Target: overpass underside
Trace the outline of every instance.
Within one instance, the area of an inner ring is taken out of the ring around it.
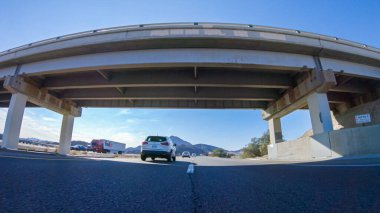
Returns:
[[[161,108],[206,109],[263,109],[263,118],[269,121],[272,144],[283,142],[280,118],[298,109],[309,109],[310,104],[317,107],[311,113],[315,134],[333,130],[333,124],[331,119],[327,118],[328,122],[320,123],[319,112],[324,112],[326,117],[330,117],[330,110],[336,115],[343,114],[350,109],[375,100],[379,99],[378,86],[380,81],[372,79],[356,77],[337,73],[331,73],[316,86],[310,85],[302,85],[303,80],[309,81],[315,70],[281,70],[257,68],[206,67],[198,66],[190,67],[171,67],[120,69],[92,70],[77,72],[36,75],[21,75],[17,77],[20,84],[26,84],[38,90],[34,95],[16,88],[12,90],[11,76],[1,82],[6,88],[2,88],[0,96],[0,107],[8,107],[14,94],[27,94],[26,107],[46,107],[64,115],[63,128],[68,125],[69,136],[63,131],[62,135],[71,140],[71,126],[75,116],[80,116],[80,107],[129,108]],[[47,103],[52,97],[59,101],[63,100],[69,103],[69,108],[62,109],[62,105],[54,107]],[[324,108],[317,103],[322,104],[326,101]],[[69,145],[65,147],[66,151]]]
[[[309,109],[314,135],[333,131],[336,122],[345,127],[354,127],[354,124],[347,122],[347,115],[367,104],[374,103],[380,98],[380,50],[335,38],[289,30],[248,26],[202,25],[195,23],[189,25],[161,26],[141,26],[93,31],[51,39],[0,53],[0,82],[3,86],[0,90],[0,107],[9,107],[4,134],[3,147],[13,149],[17,148],[24,107],[45,107],[63,115],[60,143],[60,154],[67,154],[70,144],[74,118],[80,116],[82,107],[159,108],[224,109],[261,109],[265,120],[269,121],[270,138],[272,145],[282,142],[281,117],[299,109]],[[372,124],[380,123],[380,118],[373,110],[367,109],[368,113],[373,117]]]
[[[238,109],[266,109],[290,91],[294,90],[302,79],[309,79],[314,71],[310,69],[302,70],[280,70],[257,68],[236,68],[195,66],[193,67],[172,67],[94,70],[78,72],[32,75],[19,75],[20,81],[33,85],[45,93],[58,98],[70,101],[79,107],[162,108]],[[379,80],[356,77],[335,73],[332,77],[332,85],[326,91],[327,98],[331,109],[339,111],[341,104],[347,104],[349,108],[369,101],[376,100]],[[1,86],[0,95],[0,107],[8,107],[13,91]],[[28,101],[27,107],[38,107],[40,106]],[[307,103],[305,102],[297,109],[308,109]],[[4,86],[4,79],[0,84]],[[299,88],[305,90],[307,93],[307,88]]]
[[[130,69],[96,70],[57,74],[51,74],[32,76],[22,75],[18,77],[20,81],[34,86],[40,90],[39,96],[50,96],[69,101],[76,107],[165,108],[233,109],[258,109],[267,110],[265,116],[269,117],[276,113],[274,107],[283,104],[283,108],[289,107],[289,110],[278,111],[282,116],[296,109],[309,109],[306,99],[299,104],[295,103],[296,96],[290,101],[291,96],[301,95],[302,91],[294,92],[296,88],[307,93],[307,85],[303,85],[304,88],[297,88],[301,78],[310,80],[313,70],[296,71],[292,70],[279,70],[252,68],[199,67],[140,68]],[[379,82],[377,80],[355,77],[336,73],[330,76],[332,83],[325,91],[330,108],[335,112],[340,112],[364,103],[378,99],[377,91]],[[9,107],[13,89],[1,88],[0,95],[0,107]],[[39,107],[38,103],[27,102],[27,107]],[[4,81],[0,81],[0,85],[4,85]],[[285,98],[289,102],[284,104]]]

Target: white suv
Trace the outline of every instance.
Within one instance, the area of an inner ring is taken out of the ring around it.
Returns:
[[[170,137],[162,136],[148,136],[144,142],[142,142],[141,151],[141,160],[145,161],[149,156],[154,162],[155,158],[166,158],[168,162],[175,161],[176,161],[176,144],[175,144],[171,141]]]

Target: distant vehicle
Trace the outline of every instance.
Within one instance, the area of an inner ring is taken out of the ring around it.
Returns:
[[[92,139],[91,145],[94,152],[102,153],[106,153],[121,154],[125,152],[125,147],[126,145],[122,143],[111,141],[103,139],[94,139],[93,141]]]
[[[87,148],[87,151],[94,151],[94,150],[91,145],[89,145],[85,148]]]
[[[196,153],[192,153],[191,156],[192,157],[196,157],[197,156]]]
[[[176,161],[176,144],[175,144],[171,141],[170,137],[162,136],[148,136],[145,141],[142,142],[141,151],[141,160],[145,161],[149,156],[154,162],[155,158],[166,158],[168,162],[175,161]]]
[[[190,157],[190,152],[186,151],[185,150],[182,154],[182,158],[188,157],[189,159]]]
[[[87,148],[85,146],[81,145],[73,145],[75,146],[71,146],[70,149],[71,150],[83,151],[87,151]]]

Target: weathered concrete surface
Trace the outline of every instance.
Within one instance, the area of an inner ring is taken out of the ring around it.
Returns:
[[[311,158],[322,158],[331,157],[332,155],[331,147],[330,143],[329,134],[327,131],[327,133],[317,134],[312,136],[308,138],[309,140],[311,156]]]
[[[65,114],[67,115],[63,115],[62,123],[61,128],[60,141],[59,146],[58,153],[62,155],[66,155],[70,152],[70,148],[72,137],[73,128],[74,122],[74,116]]]
[[[271,159],[294,159],[303,160],[323,158],[328,158],[352,156],[367,155],[380,154],[380,125],[372,125],[374,126],[369,126],[336,130],[327,133],[317,134],[310,137],[306,137],[291,141],[275,144],[268,146],[268,157]]]
[[[293,88],[289,89],[279,98],[274,102],[269,105],[267,109],[264,110],[262,115],[263,119],[267,120],[273,118],[280,118],[298,109],[302,108],[308,104],[311,100],[318,99],[312,102],[323,103],[321,97],[326,96],[324,101],[328,104],[327,94],[326,93],[328,90],[336,85],[336,79],[334,73],[330,71],[323,71],[319,69],[321,68],[316,68],[311,72],[309,77],[306,78],[301,82]],[[314,109],[320,111],[319,107]],[[315,103],[312,104],[315,105]]]
[[[354,128],[342,129],[338,131],[334,131],[329,133],[330,140],[332,152],[333,157],[349,156],[362,155],[376,154],[380,154],[380,125],[371,126]]]
[[[71,101],[58,98],[53,95],[49,94],[46,89],[42,89],[32,83],[30,79],[18,76],[7,76],[4,82],[4,88],[13,93],[18,93],[22,94],[26,96],[29,102],[52,110],[58,113],[65,114],[69,114],[77,117],[81,117],[81,108],[77,107],[75,103]]]
[[[57,37],[42,41],[32,43],[0,53],[0,67],[7,67],[12,65],[16,62],[25,64],[30,62],[68,56],[115,51],[119,51],[135,49],[149,49],[201,47],[212,48],[216,48],[253,49],[306,54],[309,55],[319,55],[326,58],[321,62],[326,69],[333,68],[337,71],[343,70],[346,72],[355,72],[359,74],[366,70],[373,72],[373,68],[361,67],[353,71],[351,65],[341,67],[336,61],[341,59],[350,62],[358,62],[359,64],[369,64],[379,67],[380,52],[379,49],[333,37],[294,30],[250,25],[207,23],[173,23],[171,24],[157,24],[129,26],[95,30]],[[379,72],[375,71],[374,73],[369,73],[379,76]]]
[[[282,133],[281,122],[280,118],[269,119],[269,125],[270,143],[273,144],[278,143],[283,141],[283,137]]]
[[[9,149],[17,149],[21,127],[24,112],[27,100],[27,96],[24,95],[20,93],[16,93],[12,95],[12,96],[5,124],[3,136],[3,142],[2,147]]]
[[[277,152],[278,154],[277,148],[277,144],[269,144],[267,148],[268,148],[268,159],[272,160],[274,159],[278,159]]]
[[[372,125],[379,124],[380,122],[380,99],[378,99],[378,100],[359,105],[347,111],[340,115],[341,114],[335,114],[334,116],[337,122],[344,128],[350,128],[355,127],[362,126],[362,124],[356,124],[355,121],[355,115],[368,114],[370,114],[371,118],[371,122],[365,125]]]
[[[330,109],[326,93],[312,93],[307,99],[312,125],[313,130],[314,134],[317,134],[327,132],[333,130],[333,125],[331,117]]]
[[[285,142],[276,144],[273,146],[277,146],[277,158],[280,159],[309,159],[311,158],[311,154],[310,143],[309,138],[302,138],[289,142]]]

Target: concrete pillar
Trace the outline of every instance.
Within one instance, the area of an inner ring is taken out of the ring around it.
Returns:
[[[281,126],[281,122],[280,118],[273,118],[268,121],[269,122],[269,126],[270,142],[272,144],[278,143],[283,141],[282,130]]]
[[[71,115],[63,115],[63,117],[61,129],[59,146],[58,153],[62,155],[66,155],[69,154],[71,144],[72,134],[74,122],[74,117]]]
[[[327,95],[326,93],[312,93],[307,99],[308,104],[312,125],[314,135],[315,134],[317,134],[331,131],[333,130],[333,126]]]
[[[8,111],[4,130],[2,147],[8,149],[12,149],[17,150],[18,146],[19,139],[23,116],[26,105],[27,100],[27,96],[24,95],[20,93],[14,93],[12,95]]]

